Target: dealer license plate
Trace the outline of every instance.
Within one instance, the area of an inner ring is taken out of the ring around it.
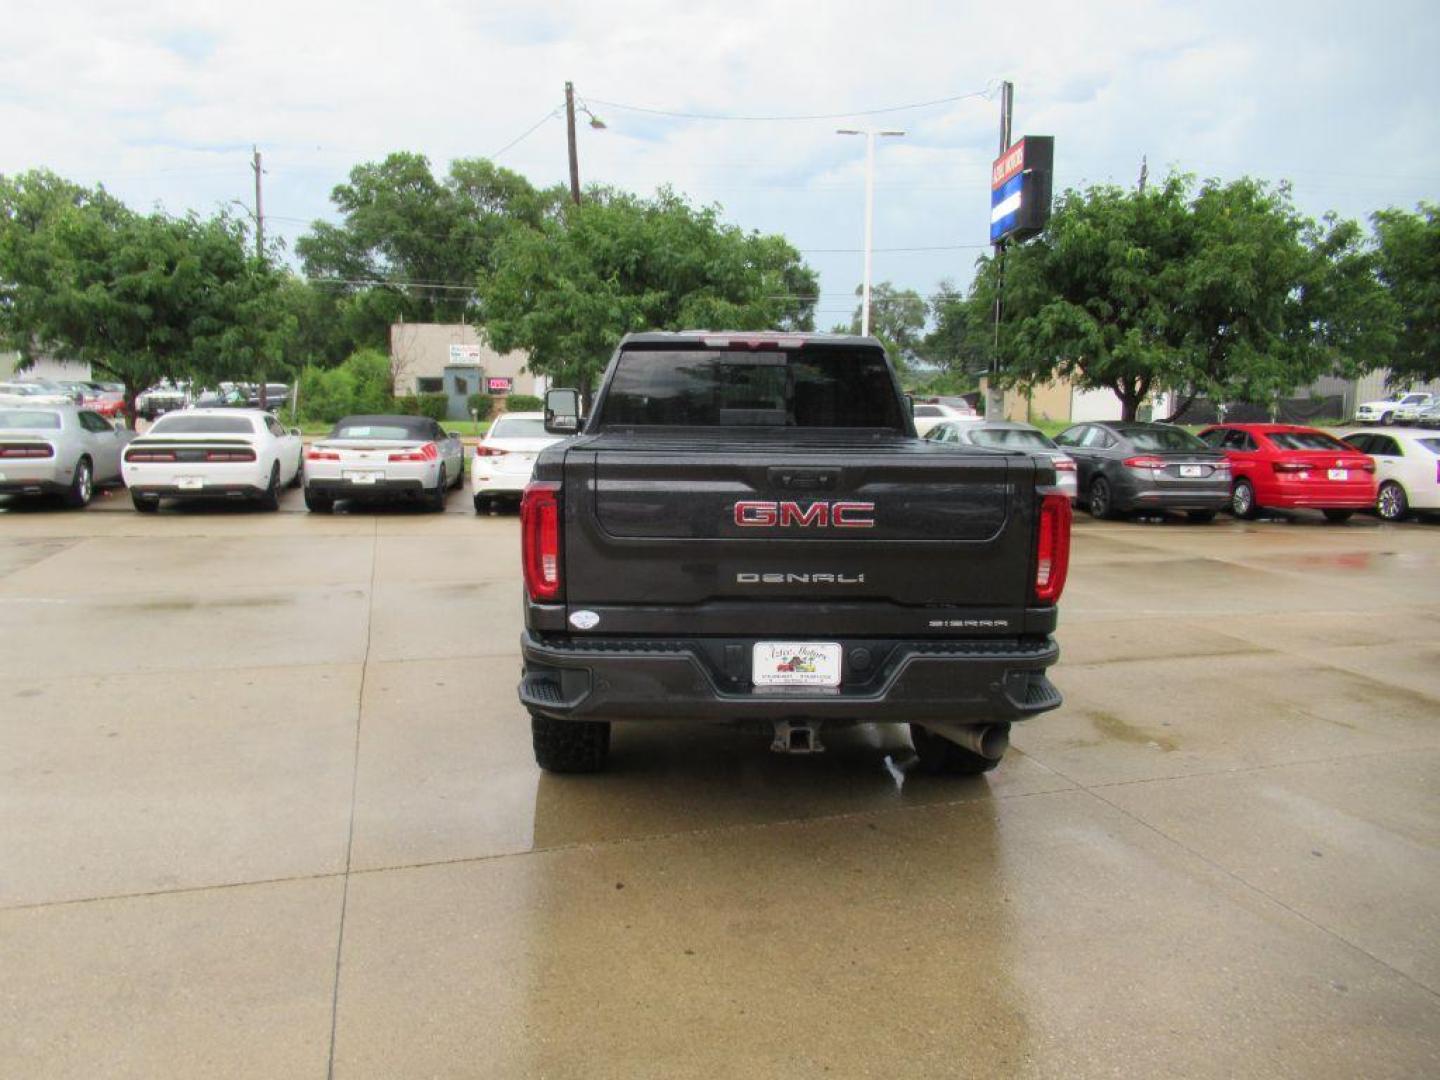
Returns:
[[[197,490],[203,488],[204,484],[203,478],[197,477],[178,477],[176,480],[177,487],[182,490]]]
[[[356,484],[374,484],[385,476],[383,471],[363,470],[348,470],[343,473],[344,478]]]
[[[752,679],[755,686],[787,686],[796,685],[834,687],[841,683],[842,646],[836,643],[796,642],[760,642],[753,645],[752,662]]]
[[[1328,470],[1328,477],[1330,480],[1343,481],[1348,480],[1348,469],[1341,469],[1333,468]]]
[[[1197,478],[1202,476],[1203,472],[1202,466],[1196,465],[1181,465],[1179,468],[1179,476],[1186,478]]]

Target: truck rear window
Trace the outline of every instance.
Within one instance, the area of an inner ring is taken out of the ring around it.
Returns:
[[[898,396],[883,355],[873,350],[833,348],[796,351],[760,351],[638,350],[621,353],[604,401],[599,422],[605,426],[740,426],[905,429]]]

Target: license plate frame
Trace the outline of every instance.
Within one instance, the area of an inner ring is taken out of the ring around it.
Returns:
[[[176,484],[177,488],[183,491],[201,490],[204,486],[204,481],[203,477],[186,477],[176,477]]]
[[[1344,468],[1330,468],[1327,474],[1329,480],[1336,481],[1348,481],[1349,477],[1349,470]]]
[[[1183,464],[1179,466],[1179,476],[1186,479],[1199,478],[1203,478],[1203,466],[1196,464]]]
[[[344,470],[341,477],[353,484],[364,485],[373,485],[384,478],[384,470]]]
[[[834,688],[840,686],[842,673],[843,647],[837,642],[786,642],[768,641],[755,643],[752,648],[752,683],[757,687],[771,688],[796,687]]]

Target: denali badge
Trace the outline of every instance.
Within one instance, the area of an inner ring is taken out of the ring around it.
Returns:
[[[734,524],[743,527],[768,527],[871,528],[875,526],[873,502],[813,502],[802,509],[799,503],[790,501],[741,501],[735,503],[733,509]]]
[[[835,584],[840,585],[863,584],[865,580],[864,574],[848,575],[841,573],[817,573],[787,572],[753,573],[741,572],[736,575],[737,584]]]

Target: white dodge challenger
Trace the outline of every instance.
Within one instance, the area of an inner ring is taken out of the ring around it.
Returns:
[[[221,408],[217,409],[188,409],[166,414],[127,447],[122,460],[122,473],[138,512],[155,512],[163,499],[220,498],[254,500],[264,509],[277,510],[282,485],[298,486],[302,477],[302,443],[299,429],[285,429],[273,415],[258,410]]]

